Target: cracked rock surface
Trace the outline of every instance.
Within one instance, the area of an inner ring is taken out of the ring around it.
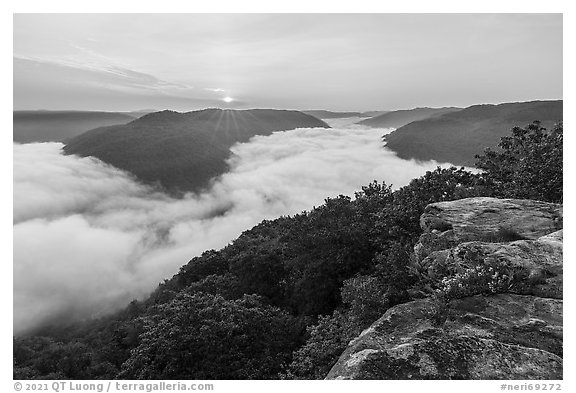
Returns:
[[[466,288],[459,293],[468,295],[451,297],[430,296],[392,307],[380,318],[351,342],[328,374],[327,379],[542,379],[549,380],[562,379],[563,328],[562,271],[562,206],[555,204],[524,200],[485,198],[470,198],[457,201],[430,204],[421,218],[421,226],[424,232],[415,248],[415,260],[418,267],[439,289],[446,279],[461,277],[471,270],[489,266],[509,272],[510,277],[492,293],[487,294],[483,286]]]

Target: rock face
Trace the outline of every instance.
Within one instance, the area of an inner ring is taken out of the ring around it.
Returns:
[[[505,199],[500,199],[485,197],[477,197],[445,202],[435,203],[427,206],[420,220],[420,225],[424,231],[415,249],[416,256],[420,260],[433,251],[446,249],[468,241],[484,241],[491,242],[527,239],[534,240],[558,230],[562,228],[562,205],[529,200]]]
[[[435,251],[418,264],[418,269],[425,272],[427,279],[434,282],[440,282],[443,278],[457,275],[472,269],[479,270],[486,266],[492,267],[494,271],[507,272],[509,278],[506,289],[512,292],[562,299],[562,280],[563,272],[562,255],[562,243],[539,240],[524,240],[507,243],[467,242],[447,250]],[[515,278],[511,275],[516,275],[515,282],[511,281]]]
[[[351,343],[328,375],[328,379],[561,379],[562,372],[562,300],[504,294],[490,297],[476,296],[451,301],[444,311],[436,301],[429,299],[418,300],[391,308],[376,322]]]
[[[533,201],[486,198],[470,198],[458,201],[430,204],[421,218],[422,236],[415,249],[415,268],[430,291],[427,297],[393,307],[359,336],[352,341],[328,374],[327,379],[562,379],[562,229],[562,210],[560,205]],[[501,228],[507,230],[496,237],[490,236]]]

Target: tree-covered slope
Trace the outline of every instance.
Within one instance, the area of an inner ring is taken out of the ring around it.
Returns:
[[[13,111],[13,141],[19,143],[46,142],[63,142],[71,138],[79,135],[89,130],[99,127],[124,124],[132,121],[139,116],[139,113],[127,113],[84,111]]]
[[[505,136],[513,126],[530,124],[535,120],[541,121],[542,125],[549,128],[563,119],[563,101],[539,101],[493,105],[475,105],[456,112],[446,114],[410,123],[385,136],[386,146],[397,153],[399,157],[406,159],[433,160],[455,164],[472,166],[474,162],[474,155],[488,147],[496,147],[501,137]]]
[[[361,117],[363,113],[359,112],[337,112],[325,110],[307,110],[302,112],[321,119],[346,118],[349,117]]]
[[[399,110],[387,112],[371,118],[357,122],[359,124],[376,128],[396,128],[401,127],[411,122],[433,117],[447,113],[454,112],[459,110],[462,108],[447,107],[445,108],[417,108],[406,110]]]
[[[361,117],[372,117],[380,115],[389,111],[379,111],[357,112],[339,112],[324,110],[305,110],[304,113],[311,115],[320,119],[334,119],[338,118]]]
[[[92,156],[116,167],[130,172],[143,182],[160,185],[171,191],[197,191],[207,186],[210,180],[223,173],[228,169],[226,161],[230,154],[229,148],[235,143],[244,142],[256,135],[268,135],[275,131],[280,131],[306,127],[329,127],[326,123],[312,116],[296,111],[272,110],[265,109],[241,110],[208,109],[184,113],[165,111],[148,114],[125,125],[104,127],[89,131],[70,140],[64,148],[65,153],[83,156]]]

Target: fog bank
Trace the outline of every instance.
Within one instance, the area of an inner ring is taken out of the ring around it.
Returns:
[[[334,119],[333,129],[300,129],[255,137],[247,143],[235,145],[230,163],[231,171],[217,180],[209,191],[200,195],[190,194],[181,199],[175,199],[139,183],[128,174],[94,159],[61,155],[61,143],[14,145],[14,328],[16,334],[48,322],[99,315],[125,305],[132,299],[145,296],[160,282],[176,273],[181,266],[207,249],[223,247],[245,230],[263,220],[293,214],[322,204],[326,197],[342,194],[350,195],[374,179],[398,187],[436,167],[436,162],[419,163],[398,159],[394,153],[382,147],[381,136],[388,130],[360,128],[349,124],[359,119]]]

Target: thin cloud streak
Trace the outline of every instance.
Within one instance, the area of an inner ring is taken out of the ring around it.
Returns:
[[[166,14],[73,14],[16,14],[14,20],[14,54],[40,59],[63,59],[102,68],[102,64],[139,72],[176,85],[197,86],[199,91],[209,92],[202,87],[222,88],[256,107],[303,109],[318,108],[345,111],[356,111],[405,109],[421,106],[467,106],[475,104],[562,98],[562,14]],[[86,106],[95,109],[118,110],[106,97],[58,88],[45,77],[30,87],[24,76],[15,79],[15,109],[38,109],[34,94],[46,91],[48,109],[60,109],[63,102],[84,101]],[[193,108],[171,107],[177,111],[204,108],[200,102]],[[543,61],[519,61],[535,54]],[[162,107],[169,108],[174,104],[167,99]],[[64,75],[60,75],[61,84],[69,83]],[[33,94],[24,95],[17,92],[27,89]],[[21,72],[17,65],[13,71],[17,77]],[[138,109],[143,103],[134,103],[132,109]]]
[[[187,111],[199,107],[213,107],[220,106],[222,102],[221,94],[194,89],[164,81],[149,75],[126,69],[109,67],[105,70],[99,67],[71,65],[67,62],[40,61],[30,57],[14,57],[14,84],[19,87],[14,90],[15,103],[26,99],[35,109],[57,109],[130,111],[135,108],[176,109]],[[97,107],[93,105],[94,100],[107,103]]]

